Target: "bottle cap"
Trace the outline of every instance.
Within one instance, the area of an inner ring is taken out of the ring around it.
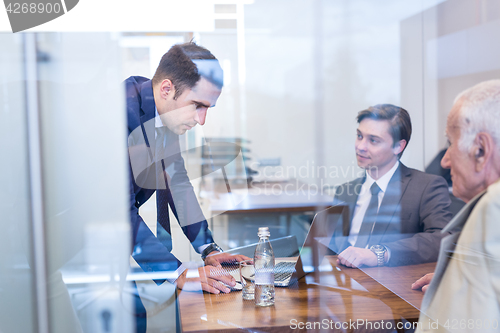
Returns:
[[[264,236],[268,237],[270,236],[269,227],[259,227],[258,232],[258,237],[260,237]]]

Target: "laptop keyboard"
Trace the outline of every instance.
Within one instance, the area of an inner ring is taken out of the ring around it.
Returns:
[[[275,265],[274,275],[275,281],[284,281],[289,278],[290,278],[293,273],[295,266],[296,262],[280,262]]]

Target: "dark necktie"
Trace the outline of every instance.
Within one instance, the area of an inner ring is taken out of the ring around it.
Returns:
[[[156,150],[155,154],[156,182],[157,218],[157,238],[170,252],[172,249],[172,244],[170,227],[169,212],[168,206],[170,193],[167,179],[165,173],[165,168],[162,157],[166,156],[164,152],[165,148],[166,134],[166,128],[156,128]]]
[[[371,186],[370,191],[372,196],[370,200],[369,205],[365,213],[359,233],[356,241],[354,246],[356,247],[365,248],[369,241],[370,236],[373,230],[374,226],[376,222],[379,204],[378,199],[378,195],[381,190],[375,181]]]

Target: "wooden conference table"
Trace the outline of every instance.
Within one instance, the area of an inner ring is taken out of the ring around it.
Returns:
[[[219,295],[197,292],[179,291],[180,320],[183,332],[296,332],[300,331],[357,332],[394,332],[397,325],[408,328],[411,323],[418,321],[420,307],[423,296],[423,292],[411,290],[411,284],[427,273],[434,271],[435,263],[397,267],[380,267],[357,269],[335,266],[336,256],[326,257],[326,263],[330,265],[331,271],[306,276],[289,288],[276,288],[276,301],[274,307],[256,307],[252,301],[242,301],[241,292],[234,292]]]

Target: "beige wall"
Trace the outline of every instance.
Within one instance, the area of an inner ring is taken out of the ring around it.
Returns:
[[[485,80],[498,78],[500,70],[500,48],[496,39],[500,31],[500,2],[493,0],[472,1],[464,0],[456,0],[444,2],[406,19],[401,22],[401,37],[403,48],[401,90],[402,104],[406,104],[415,109],[423,110],[422,125],[418,141],[423,151],[423,162],[426,166],[441,149],[446,147],[446,140],[444,136],[447,115],[457,94],[465,89]]]

